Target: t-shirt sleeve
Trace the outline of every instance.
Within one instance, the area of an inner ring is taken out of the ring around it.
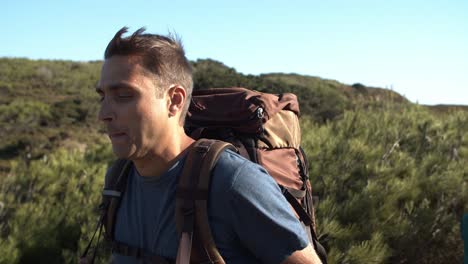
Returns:
[[[289,204],[284,197],[275,181],[262,167],[250,162],[245,162],[237,170],[230,189],[230,193],[231,217],[234,229],[240,240],[252,253],[264,263],[280,263],[295,251],[305,248],[308,244],[307,236],[302,225],[295,216]]]

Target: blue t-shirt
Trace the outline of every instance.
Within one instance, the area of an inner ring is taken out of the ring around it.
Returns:
[[[229,150],[222,153],[220,158],[213,171],[208,204],[209,222],[216,245],[227,264],[272,263],[280,263],[295,251],[305,248],[308,243],[307,236],[302,226],[293,213],[290,207],[273,178],[260,166]],[[175,197],[178,178],[182,171],[185,157],[183,157],[161,176],[157,177],[141,177],[134,168],[129,176],[127,188],[117,215],[115,234],[115,240],[133,246],[143,248],[148,252],[172,259],[176,258],[178,246],[178,238],[175,222]],[[144,263],[134,258],[113,253],[113,263]]]

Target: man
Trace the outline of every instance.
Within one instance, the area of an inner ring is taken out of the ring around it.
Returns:
[[[182,169],[186,152],[195,141],[186,135],[183,126],[192,93],[192,70],[180,42],[170,37],[142,33],[144,29],[139,30],[129,37],[121,37],[128,29],[123,27],[109,43],[105,52],[105,58],[97,91],[100,96],[99,118],[105,125],[112,144],[114,154],[119,158],[131,160],[133,164],[117,216],[114,237],[120,243],[142,249],[146,252],[172,260],[176,258],[178,243],[175,220],[175,193],[179,175]],[[259,166],[230,151],[224,151],[213,172],[208,211],[210,225],[217,248],[227,263],[321,263],[308,241],[305,232],[282,195],[275,181]],[[112,257],[114,263],[141,263],[142,260],[115,250]]]

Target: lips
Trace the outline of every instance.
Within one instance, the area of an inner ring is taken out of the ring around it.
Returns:
[[[122,137],[126,135],[125,133],[121,132],[109,132],[108,134],[111,139],[117,139]]]
[[[111,137],[125,135],[125,133],[121,132],[114,132],[112,133],[108,133],[110,137],[111,135]]]

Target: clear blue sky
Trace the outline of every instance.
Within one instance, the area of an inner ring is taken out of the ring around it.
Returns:
[[[129,26],[132,31],[144,25],[150,33],[166,33],[173,30],[182,37],[189,59],[210,58],[220,61],[242,73],[253,74],[276,72],[295,73],[337,80],[346,84],[361,83],[365,85],[392,88],[414,102],[425,104],[468,104],[468,0],[391,0],[379,0],[335,1],[331,0],[287,1],[238,0],[234,1],[142,1],[97,0],[93,1],[17,1],[2,1],[0,21],[0,57],[25,57],[35,59],[100,60],[107,43],[121,26]]]

